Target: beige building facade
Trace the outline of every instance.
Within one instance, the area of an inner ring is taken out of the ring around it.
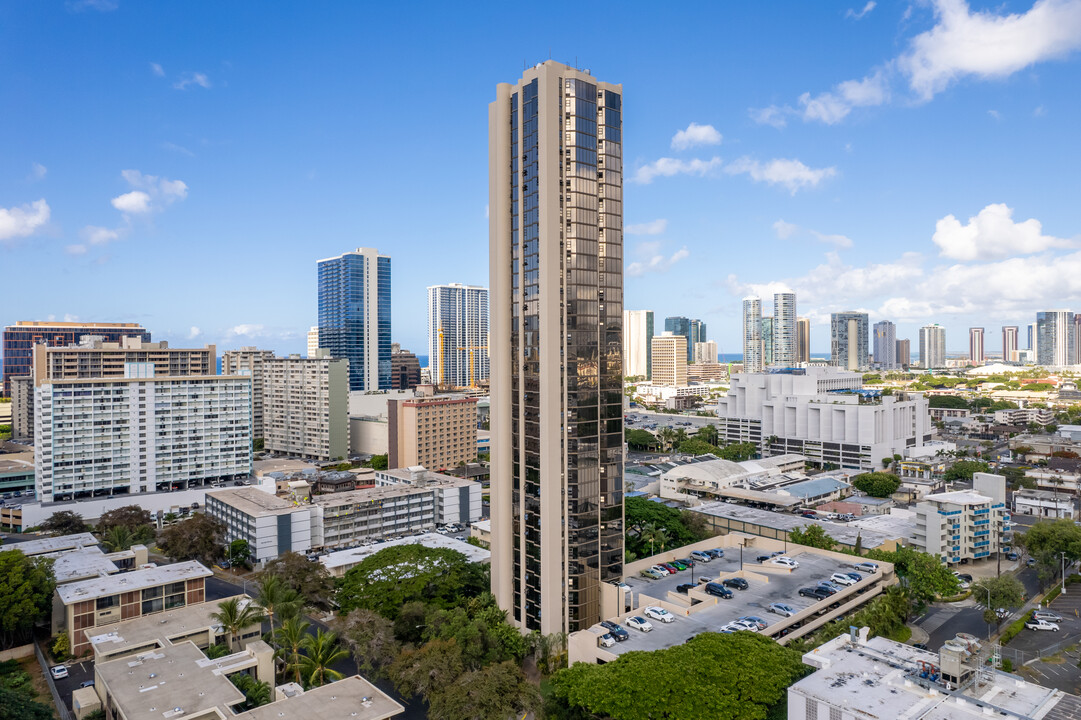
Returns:
[[[389,468],[407,467],[420,465],[432,469],[451,469],[462,463],[473,462],[477,457],[477,398],[435,396],[431,397],[418,397],[408,400],[391,399],[387,401],[388,413],[388,432],[387,447]]]
[[[264,360],[263,397],[264,448],[269,451],[280,452],[318,460],[329,460],[348,457],[349,433],[348,406],[349,361],[344,358],[329,358],[320,350],[321,357],[303,359],[298,355]]]
[[[224,352],[222,356],[222,373],[228,375],[250,375],[252,380],[252,438],[257,439],[263,438],[263,390],[264,362],[275,358],[273,351],[259,349],[249,346]]]
[[[32,376],[27,375],[10,378],[13,440],[33,440],[33,385]]]
[[[672,386],[683,386],[688,384],[687,375],[686,347],[687,337],[666,332],[652,338],[652,380],[653,385]]]
[[[33,365],[32,374],[37,385],[47,381],[98,378],[124,378],[127,363],[153,364],[153,377],[216,375],[216,349],[212,344],[200,349],[170,348],[167,342],[145,342],[138,338],[123,338],[119,343],[108,343],[90,335],[78,344],[61,347],[51,347],[40,343],[33,348]]]

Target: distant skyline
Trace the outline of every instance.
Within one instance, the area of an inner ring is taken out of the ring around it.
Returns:
[[[1028,326],[1039,310],[1081,309],[1080,142],[1081,0],[835,4],[788,2],[674,7],[623,3],[598,42],[595,26],[565,22],[575,5],[558,2],[539,15],[527,6],[210,3],[71,2],[9,3],[0,8],[0,79],[11,111],[0,116],[0,129],[9,140],[0,169],[0,261],[6,283],[0,325],[25,320],[135,321],[174,346],[213,343],[221,350],[248,345],[303,354],[307,329],[316,323],[316,260],[374,246],[393,259],[393,340],[418,354],[426,351],[426,287],[451,282],[488,286],[487,107],[499,82],[550,56],[624,85],[625,131],[626,309],[702,319],[723,354],[741,351],[741,297],[793,290],[799,316],[811,318],[811,351],[828,352],[830,312],[853,310],[897,323],[897,337],[917,343],[919,326],[939,322],[954,353],[967,347],[969,327],[984,326],[988,355],[1000,352],[1001,325]]]

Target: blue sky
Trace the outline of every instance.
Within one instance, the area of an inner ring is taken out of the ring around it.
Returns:
[[[362,245],[393,256],[393,334],[404,346],[425,354],[425,286],[445,282],[487,283],[487,108],[498,82],[516,80],[524,65],[553,57],[624,85],[626,307],[703,318],[723,352],[739,352],[739,299],[748,292],[797,291],[800,315],[812,317],[812,350],[828,350],[828,313],[856,308],[899,323],[899,338],[930,321],[944,324],[949,349],[967,348],[967,327],[987,326],[987,350],[999,350],[999,325],[1031,323],[1037,309],[1081,308],[1081,1],[861,3],[624,3],[599,7],[572,3],[159,3],[110,0],[41,2],[0,4],[0,134],[0,261],[4,282],[0,324],[29,319],[138,321],[172,344],[255,345],[298,352],[315,317],[315,261]]]

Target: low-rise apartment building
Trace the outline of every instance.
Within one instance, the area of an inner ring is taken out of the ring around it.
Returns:
[[[349,425],[348,408],[349,386],[349,359],[327,357],[327,350],[319,349],[315,358],[303,358],[295,354],[285,358],[263,359],[263,414],[264,448],[269,451],[319,460],[345,459],[349,452]]]
[[[1070,496],[1047,490],[1027,489],[1022,489],[1013,493],[1014,512],[1019,515],[1033,516],[1046,519],[1074,519],[1075,515],[1074,499]]]
[[[205,510],[207,515],[225,524],[225,541],[246,540],[256,563],[263,563],[273,559],[286,552],[307,553],[312,547],[311,507],[278,497],[272,493],[253,487],[243,487],[207,492]]]
[[[750,442],[758,446],[763,455],[799,454],[816,464],[871,470],[881,467],[881,460],[930,441],[932,435],[927,400],[921,396],[899,394],[884,396],[862,391],[862,374],[828,367],[809,367],[770,373],[734,374],[729,391],[717,404],[718,427],[723,443]]]
[[[1019,408],[994,411],[994,423],[1002,425],[1025,425],[1032,423],[1047,425],[1055,422],[1055,412],[1048,408]]]
[[[387,399],[388,425],[388,467],[393,469],[420,465],[435,469],[448,469],[477,459],[477,398],[439,395],[426,397],[419,395],[411,399]]]
[[[376,487],[412,486],[432,489],[435,501],[435,521],[437,525],[456,524],[466,525],[479,519],[482,514],[482,485],[473,480],[451,476],[427,470],[422,466],[375,471]]]
[[[312,502],[313,516],[312,548],[328,549],[341,548],[371,540],[376,540],[435,528],[436,522],[436,494],[433,488],[406,486],[387,486],[315,497]]]
[[[986,473],[975,473],[972,490],[929,494],[915,507],[916,525],[912,543],[917,549],[933,555],[950,564],[958,563],[964,560],[977,560],[994,556],[1005,543],[1011,529],[1005,505],[1005,477]]]

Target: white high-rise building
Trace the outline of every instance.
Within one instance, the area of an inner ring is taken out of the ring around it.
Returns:
[[[974,327],[969,329],[969,359],[971,364],[975,366],[982,366],[985,362],[984,333],[984,328],[980,327]]]
[[[490,377],[488,341],[489,321],[489,293],[487,288],[452,283],[428,287],[428,339],[429,367],[436,384],[457,387],[472,387]]]
[[[267,350],[261,350],[252,346],[224,352],[222,356],[222,372],[226,375],[249,375],[252,380],[252,432],[254,440],[264,438],[263,419],[263,365],[264,361],[275,358],[273,351]]]
[[[284,358],[266,358],[262,365],[264,446],[266,450],[324,461],[347,458],[349,453],[348,380],[348,359],[327,357],[327,350],[321,350],[318,357],[307,359],[294,354]]]
[[[312,326],[307,333],[307,357],[311,358],[316,357],[316,353],[319,347],[319,331],[318,326]]]
[[[761,299],[757,297],[748,297],[743,299],[743,366],[744,372],[753,373],[761,372],[764,368],[763,359],[762,325]]]
[[[489,109],[489,225],[492,329],[491,461],[492,592],[511,622],[524,630],[546,634],[582,630],[619,611],[609,584],[623,576],[623,401],[622,388],[623,252],[621,87],[559,63],[549,60],[527,69],[515,84],[500,83]]]
[[[885,370],[897,369],[900,365],[897,358],[896,337],[896,325],[890,321],[881,321],[873,325],[873,357],[875,365],[879,368]]]
[[[1074,335],[1076,330],[1074,319],[1074,313],[1066,310],[1037,312],[1036,351],[1036,363],[1043,366],[1056,367],[1077,364]]]
[[[920,366],[925,369],[945,367],[946,357],[945,329],[937,324],[933,324],[919,328],[919,350]]]
[[[795,293],[774,293],[773,345],[773,364],[782,367],[794,367],[798,362],[797,314]]]
[[[642,377],[650,380],[652,373],[652,358],[651,341],[654,335],[654,311],[644,310],[633,311],[625,309],[623,323],[624,375],[630,377]]]
[[[699,342],[695,344],[693,355],[695,363],[718,363],[718,347],[716,341],[708,341]]]

